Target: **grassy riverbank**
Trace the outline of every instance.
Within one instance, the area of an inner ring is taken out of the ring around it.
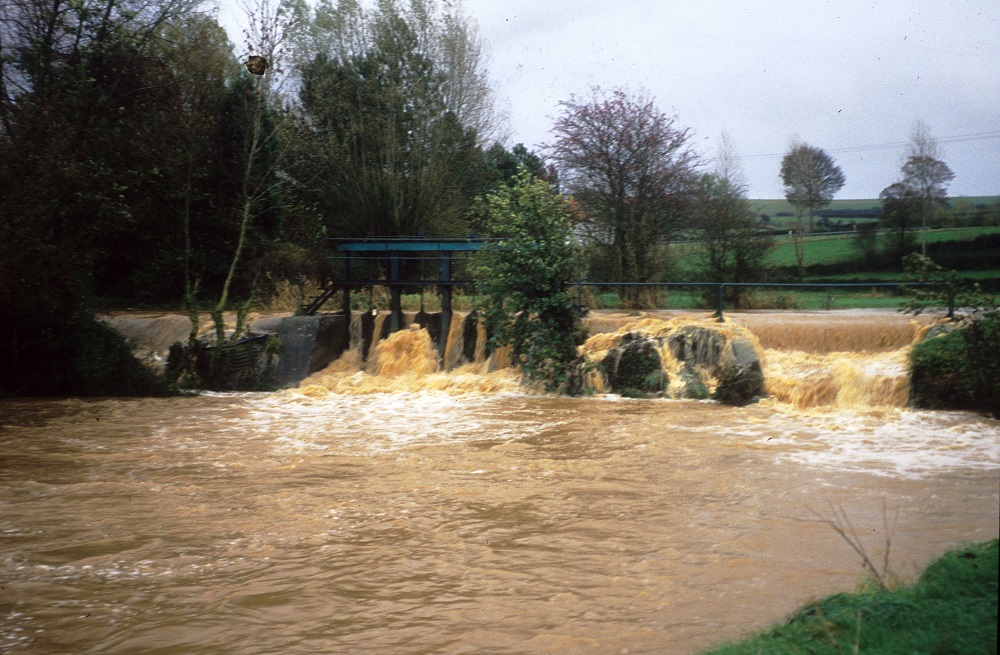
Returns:
[[[998,540],[994,540],[947,552],[926,569],[915,584],[890,590],[877,588],[853,594],[836,594],[803,607],[784,623],[755,636],[708,651],[703,655],[738,655],[810,653],[816,655],[845,655],[849,653],[862,653],[872,655],[904,653],[922,654],[945,653],[958,655],[997,653],[998,581]]]

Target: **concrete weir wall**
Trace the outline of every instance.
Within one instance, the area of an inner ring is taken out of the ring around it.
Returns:
[[[295,385],[310,375],[325,368],[359,340],[363,359],[367,357],[373,343],[386,338],[391,332],[390,321],[373,315],[369,312],[357,312],[348,316],[342,313],[307,316],[263,317],[253,321],[250,328],[254,332],[275,333],[283,345],[274,375],[274,381],[281,385]],[[403,312],[400,328],[404,329],[415,323],[427,329],[443,357],[450,329],[445,328],[440,312]],[[475,321],[464,315],[453,314],[451,320],[464,321],[460,337],[464,341],[461,359],[472,360],[475,344]]]
[[[363,360],[367,358],[373,342],[387,338],[391,333],[392,322],[388,313],[373,316],[371,312],[355,312],[349,315],[335,313],[307,316],[270,315],[253,318],[249,326],[252,335],[273,334],[281,341],[282,348],[269,374],[277,385],[295,386],[311,374],[324,369],[352,346],[360,348]],[[190,320],[184,314],[111,314],[99,318],[131,340],[137,355],[165,365],[171,344],[186,343],[191,330]],[[477,329],[474,314],[410,311],[401,313],[397,321],[401,330],[417,323],[427,330],[440,355],[443,368],[451,368],[465,361],[473,361],[476,354]],[[452,352],[445,351],[450,344]]]
[[[271,332],[277,335],[282,344],[282,348],[274,375],[275,382],[282,385],[296,384],[311,374],[324,368],[339,357],[350,345],[349,318],[342,314],[326,314],[328,315],[271,317],[254,320],[251,327],[254,332]]]

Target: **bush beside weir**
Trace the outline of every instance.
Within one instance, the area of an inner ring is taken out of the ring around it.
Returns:
[[[932,335],[915,346],[911,352],[911,403],[916,407],[928,409],[961,409],[987,412],[1000,419],[1000,319],[996,315],[969,321],[964,325]]]

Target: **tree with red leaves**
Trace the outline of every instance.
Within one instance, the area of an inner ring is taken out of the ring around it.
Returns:
[[[570,100],[560,103],[562,111],[553,128],[554,142],[546,146],[546,154],[556,165],[563,190],[570,193],[583,209],[588,236],[597,244],[609,246],[612,254],[612,273],[617,281],[656,281],[662,271],[662,249],[681,225],[681,217],[695,173],[698,157],[689,146],[690,130],[677,126],[677,119],[658,110],[652,97],[617,88],[608,94],[595,86],[586,100],[571,96]]]

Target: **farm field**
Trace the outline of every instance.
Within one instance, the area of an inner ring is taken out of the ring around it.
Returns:
[[[803,237],[805,248],[804,261],[806,265],[819,264],[832,264],[858,257],[858,252],[853,243],[854,234]],[[970,227],[932,230],[927,231],[927,243],[953,241],[970,241],[981,235],[1000,233],[1000,227]],[[776,237],[767,263],[772,266],[794,266],[796,262],[793,243],[789,238]],[[671,247],[675,264],[680,271],[691,271],[696,267],[699,254],[699,245],[695,243],[686,243]]]
[[[788,201],[783,199],[759,199],[750,201],[752,210],[758,214],[767,214],[773,217],[779,213],[794,213],[795,209]],[[835,199],[823,209],[832,210],[865,210],[881,208],[881,199]],[[1000,204],[1000,196],[972,196],[974,197],[962,197],[973,205],[995,205]],[[957,198],[951,198],[952,203]]]
[[[759,289],[749,293],[741,308],[748,309],[826,310],[833,309],[897,309],[902,306],[904,299],[895,288],[869,288],[862,287],[855,289]],[[656,309],[699,310],[714,310],[714,293],[696,289],[675,288],[661,291]],[[605,291],[601,293],[584,294],[584,305],[592,309],[620,309],[624,306],[621,297],[616,291]]]
[[[830,264],[856,257],[859,253],[853,243],[854,234],[843,235],[803,237],[806,248],[804,260],[806,265],[815,264]],[[951,241],[970,241],[981,235],[1000,233],[1000,227],[970,227],[929,230],[926,234],[927,243],[933,243]],[[794,245],[790,239],[777,239],[769,258],[769,264],[777,266],[792,266],[796,264]]]
[[[905,303],[900,289],[891,287],[861,287],[855,288],[757,288],[744,299],[744,309],[802,309],[809,310],[863,308],[896,309]],[[900,271],[879,269],[865,270],[858,262],[860,254],[853,242],[853,234],[804,237],[805,253],[805,266],[818,265],[833,267],[832,271],[822,274],[806,274],[803,283],[856,283],[871,284],[903,282],[912,279]],[[659,308],[682,309],[715,308],[714,292],[697,288],[674,287],[667,292],[661,291],[657,304]],[[678,280],[702,281],[697,273],[701,246],[695,242],[671,245],[670,254],[674,272],[670,279]],[[980,236],[1000,234],[1000,227],[968,227],[931,230],[926,233],[927,244],[970,242]],[[791,282],[788,271],[797,265],[792,240],[778,237],[769,256],[767,265],[780,270],[778,282]],[[609,287],[584,291],[584,304],[595,309],[615,309],[623,306],[620,295],[615,289]],[[952,264],[963,278],[971,282],[981,282],[986,290],[1000,288],[1000,266],[967,270]],[[843,265],[847,272],[837,272],[838,265]]]

